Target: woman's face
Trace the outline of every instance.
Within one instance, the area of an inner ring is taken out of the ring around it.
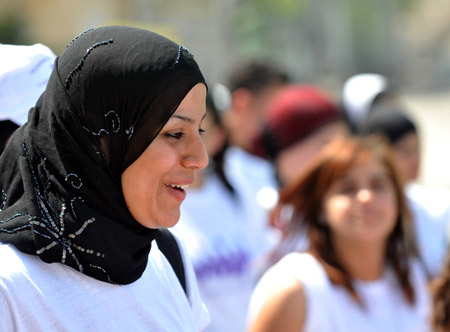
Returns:
[[[132,163],[122,174],[122,188],[125,200],[130,212],[139,223],[148,228],[171,227],[177,223],[180,213],[180,206],[186,195],[186,187],[194,181],[194,171],[206,167],[208,163],[208,158],[201,137],[202,127],[202,121],[205,115],[205,108],[206,88],[204,84],[200,83],[193,87],[183,100],[175,112],[157,136],[137,160]]]
[[[365,162],[351,168],[329,188],[325,196],[323,205],[325,221],[330,227],[334,241],[346,241],[370,244],[385,244],[395,226],[399,211],[396,194],[393,183],[386,169],[378,159],[373,157]]]
[[[392,146],[393,150],[393,155],[400,174],[405,184],[415,180],[418,176],[420,165],[420,156],[419,141],[418,137],[416,133],[413,132],[405,135]]]

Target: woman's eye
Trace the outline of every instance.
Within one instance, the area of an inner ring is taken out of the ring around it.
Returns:
[[[201,135],[205,133],[207,131],[204,129],[200,128],[199,131],[200,136]]]
[[[356,190],[356,186],[354,184],[350,183],[342,183],[339,189],[339,192],[343,194],[353,194]]]
[[[345,194],[351,194],[355,192],[355,188],[352,186],[343,186],[345,187],[341,188],[341,192]]]
[[[184,133],[182,132],[178,132],[174,133],[167,133],[166,136],[171,138],[180,139],[184,136]]]
[[[372,181],[372,188],[375,190],[383,190],[387,188],[388,186],[388,181],[382,180]]]

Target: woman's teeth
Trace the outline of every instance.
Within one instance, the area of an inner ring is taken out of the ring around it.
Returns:
[[[175,189],[182,190],[186,190],[188,187],[188,185],[182,185],[166,184],[169,186]]]

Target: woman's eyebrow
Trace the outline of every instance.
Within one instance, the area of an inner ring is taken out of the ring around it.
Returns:
[[[344,173],[340,175],[336,180],[336,182],[339,181],[343,181],[347,180],[351,178],[351,175],[347,173]]]
[[[189,117],[188,117],[182,115],[178,115],[174,114],[173,117],[174,118],[180,119],[181,120],[185,122],[191,123],[195,123],[195,120]],[[202,118],[202,121],[206,116],[206,111]]]

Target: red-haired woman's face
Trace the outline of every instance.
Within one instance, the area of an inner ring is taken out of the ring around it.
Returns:
[[[325,221],[330,227],[334,241],[341,240],[368,244],[385,243],[395,226],[399,212],[396,195],[393,183],[384,165],[377,158],[373,157],[366,161],[352,167],[335,182],[330,187],[326,193],[323,204],[323,209]]]

